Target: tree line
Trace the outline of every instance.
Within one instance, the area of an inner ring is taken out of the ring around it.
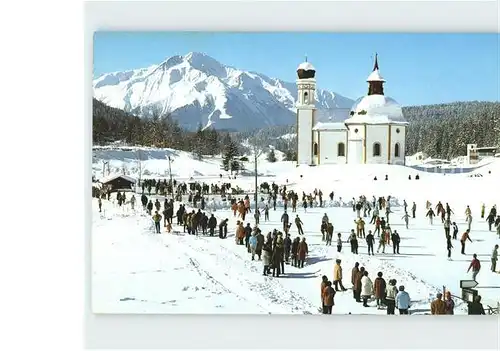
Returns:
[[[286,160],[296,160],[297,141],[295,135],[296,125],[267,127],[263,129],[240,132],[221,131],[210,128],[203,129],[199,124],[197,131],[193,132],[182,128],[170,115],[155,111],[149,116],[139,118],[122,110],[110,107],[94,98],[93,103],[93,144],[102,145],[117,141],[122,141],[130,145],[137,145],[170,148],[190,152],[199,157],[223,154],[223,168],[235,171],[240,170],[242,163],[240,159],[249,149],[241,144],[247,140],[252,140],[260,145],[268,154],[267,158],[271,161],[276,159],[274,149],[283,152]],[[403,107],[403,112],[409,123],[406,141],[406,154],[411,155],[421,150],[431,157],[449,159],[466,154],[466,145],[472,143],[482,146],[500,146],[500,103],[473,101],[431,105]]]

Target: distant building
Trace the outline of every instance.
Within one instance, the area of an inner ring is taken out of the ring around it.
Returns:
[[[468,144],[467,147],[467,154],[466,159],[469,165],[470,164],[476,164],[486,157],[496,157],[496,156],[500,151],[500,147],[477,147],[477,144]]]
[[[411,165],[415,165],[422,164],[428,157],[428,155],[426,153],[422,152],[418,152],[413,155],[409,156],[406,157],[407,164]]]
[[[344,121],[340,123],[328,122],[317,122],[318,115],[315,105],[316,82],[315,75],[316,71],[312,64],[306,61],[298,66],[297,73],[298,77],[297,82],[298,91],[297,104],[297,165],[346,164],[405,164],[405,150],[406,128],[408,124],[403,115],[401,106],[393,99],[384,95],[384,80],[379,72],[378,59],[376,55],[373,70],[367,79],[368,85],[368,91],[367,95],[357,100],[348,113]]]
[[[136,183],[136,180],[130,176],[118,174],[119,175],[113,175],[99,179],[98,182],[108,189],[112,191],[127,190],[131,190]]]

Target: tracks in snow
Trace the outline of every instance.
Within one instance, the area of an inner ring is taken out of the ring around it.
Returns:
[[[250,261],[248,255],[242,255],[226,247],[216,238],[193,236],[154,235],[160,243],[179,256],[185,256],[189,266],[199,274],[200,278],[208,281],[215,286],[220,293],[231,294],[241,301],[254,305],[263,312],[282,314],[318,314],[318,306],[312,303],[292,290],[286,288],[280,283],[279,278],[266,277],[262,275],[263,267],[260,261]],[[244,246],[238,246],[234,248],[246,250]]]

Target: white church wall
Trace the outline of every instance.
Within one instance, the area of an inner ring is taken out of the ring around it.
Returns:
[[[349,125],[348,132],[348,136],[347,157],[347,163],[352,164],[363,164],[363,142],[365,135],[364,125]]]
[[[366,125],[366,163],[373,164],[387,164],[389,161],[389,125]],[[375,145],[377,142],[380,146],[380,152],[378,157],[374,152]]]
[[[345,164],[347,160],[347,132],[339,130],[327,130],[323,131],[319,131],[319,165],[328,164]],[[340,143],[343,143],[344,147],[344,156],[338,156],[339,146]]]
[[[309,109],[302,108],[298,110],[297,138],[298,149],[297,158],[297,163],[309,165],[313,164],[312,156],[313,152],[313,134],[312,130],[313,126],[313,109]]]
[[[397,125],[391,125],[391,164],[405,165],[405,148],[406,128],[405,126]],[[400,145],[399,146],[399,158],[396,154],[396,144]]]

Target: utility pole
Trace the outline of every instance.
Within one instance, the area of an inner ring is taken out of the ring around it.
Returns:
[[[170,180],[171,194],[173,199],[174,197],[174,188],[172,176],[171,167],[171,162],[173,162],[173,160],[171,160],[171,156],[169,155],[167,155],[167,157],[169,164],[169,172]]]
[[[254,163],[255,181],[255,194],[254,198],[255,204],[255,213],[257,213],[258,209],[258,175],[257,158],[258,160],[257,154],[258,153],[254,152]]]

